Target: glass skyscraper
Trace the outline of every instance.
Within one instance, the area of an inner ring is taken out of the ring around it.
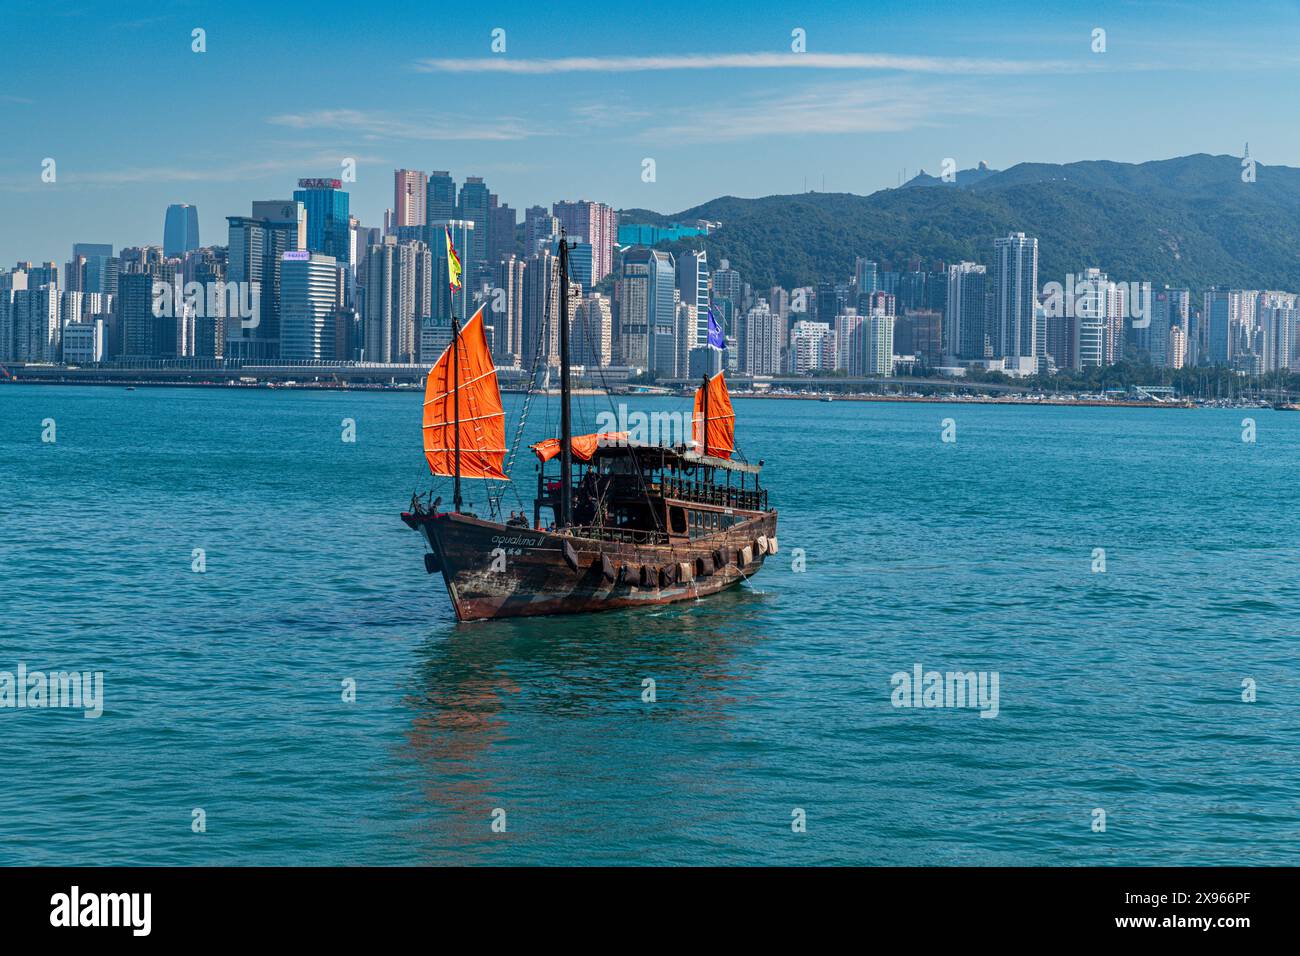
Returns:
[[[189,204],[171,204],[166,210],[163,245],[164,255],[169,258],[182,258],[186,252],[199,248],[199,227],[196,206]]]
[[[342,190],[342,182],[337,179],[299,179],[299,188],[293,192],[293,200],[304,204],[307,218],[307,251],[333,257],[340,266],[350,264],[349,194]]]
[[[476,285],[480,279],[479,270],[489,265],[488,254],[490,222],[490,191],[481,177],[467,177],[460,190],[459,203],[459,218],[474,222],[470,248],[461,256],[465,274],[464,278]]]
[[[433,171],[428,176],[426,198],[426,221],[447,220],[456,218],[456,186],[453,178],[448,171]]]

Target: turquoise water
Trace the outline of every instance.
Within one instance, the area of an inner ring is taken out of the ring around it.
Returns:
[[[419,539],[396,518],[423,477],[418,394],[11,386],[0,391],[0,669],[104,670],[105,713],[95,721],[69,710],[0,709],[0,863],[227,864],[631,863],[1150,864],[1298,863],[1300,792],[1295,610],[1300,593],[1300,415],[1270,412],[991,407],[736,400],[741,445],[764,469],[780,516],[780,551],[750,585],[700,603],[584,617],[456,625],[440,580],[424,574]],[[999,673],[999,711],[894,708],[890,676],[923,668]],[[1258,441],[1241,441],[1244,416],[1256,418]],[[634,407],[682,409],[685,403],[651,398]],[[806,811],[807,833],[791,832],[793,809]],[[957,441],[941,442],[942,419],[955,419]],[[356,442],[341,441],[342,419],[356,421]],[[206,572],[191,571],[194,548],[205,549]],[[1106,810],[1106,832],[1092,832],[1094,808]],[[1258,700],[1242,702],[1244,678],[1256,682]],[[555,412],[537,407],[535,439]],[[56,442],[41,442],[44,419],[55,420]],[[643,679],[654,679],[657,701],[642,702]],[[205,811],[206,833],[192,832],[194,809]],[[496,808],[505,811],[506,833],[490,829]],[[1095,548],[1105,549],[1106,571],[1093,573]]]

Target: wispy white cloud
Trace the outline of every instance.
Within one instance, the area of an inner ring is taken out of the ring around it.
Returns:
[[[639,122],[652,115],[650,111],[630,103],[625,95],[612,92],[602,99],[574,106],[570,111],[575,122],[593,127],[618,125],[630,122]]]
[[[316,171],[335,171],[339,169],[342,157],[336,150],[309,154],[299,150],[290,150],[279,157],[253,161],[236,161],[225,163],[200,162],[193,164],[172,163],[165,165],[140,166],[94,169],[62,163],[58,166],[58,178],[55,185],[42,183],[38,174],[0,178],[0,191],[27,192],[42,189],[63,188],[128,186],[138,184],[205,182],[253,182],[286,174],[309,175]],[[385,166],[390,160],[377,156],[350,155],[360,165]]]
[[[322,109],[300,113],[281,114],[267,118],[268,123],[298,130],[330,130],[360,137],[365,140],[379,140],[396,139],[422,141],[501,141],[525,139],[541,131],[524,121],[513,117],[498,117],[487,120],[460,121],[441,116],[426,117],[405,115],[398,117],[375,112],[346,109]]]
[[[793,135],[887,133],[940,125],[959,115],[989,115],[1007,108],[1006,93],[992,99],[967,88],[953,89],[949,84],[921,85],[908,81],[885,83],[876,81],[812,85],[793,91],[787,89],[764,91],[744,100],[734,100],[696,112],[681,121],[646,129],[638,139],[652,141],[686,137],[697,138],[704,129],[710,141],[757,139]]]
[[[1082,72],[1093,67],[1086,61],[993,59],[989,58],[917,56],[876,53],[806,53],[751,52],[724,54],[677,54],[638,56],[586,56],[543,59],[515,59],[503,55],[469,58],[430,58],[416,61],[414,68],[420,72],[547,74],[586,72],[632,72],[678,70],[749,69],[820,69],[890,71],[933,74],[994,75],[1040,74]]]

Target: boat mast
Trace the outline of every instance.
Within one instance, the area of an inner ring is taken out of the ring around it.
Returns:
[[[706,371],[703,375],[703,415],[702,430],[703,446],[702,455],[708,456],[708,432],[707,432],[709,416],[709,377]]]
[[[454,492],[453,499],[455,512],[460,513],[462,504],[461,487],[461,446],[460,423],[459,380],[459,364],[458,360],[459,344],[459,324],[453,309],[452,316],[452,353],[454,410],[455,424],[454,466]]]
[[[568,304],[569,281],[568,272],[568,246],[566,232],[561,228],[558,265],[559,271],[559,345],[561,369],[561,437],[560,512],[557,523],[557,530],[570,526],[572,515],[572,432],[570,416],[570,378]]]

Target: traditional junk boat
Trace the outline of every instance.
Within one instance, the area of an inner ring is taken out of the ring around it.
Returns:
[[[691,444],[668,447],[631,441],[625,432],[572,435],[568,322],[559,323],[560,395],[560,436],[531,446],[540,461],[531,527],[526,518],[505,522],[463,511],[462,479],[507,482],[505,416],[480,308],[462,329],[453,317],[451,343],[428,374],[423,413],[424,449],[432,474],[454,478],[452,510],[440,511],[441,499],[416,495],[402,520],[426,539],[425,570],[442,575],[457,618],[462,621],[533,615],[590,612],[691,600],[721,591],[749,578],[777,548],[777,515],[759,481],[761,466],[733,459],[735,417],[722,372],[705,379],[695,395]],[[568,303],[568,242],[562,237],[558,257],[560,303]],[[501,498],[489,498],[490,511],[499,518]]]

